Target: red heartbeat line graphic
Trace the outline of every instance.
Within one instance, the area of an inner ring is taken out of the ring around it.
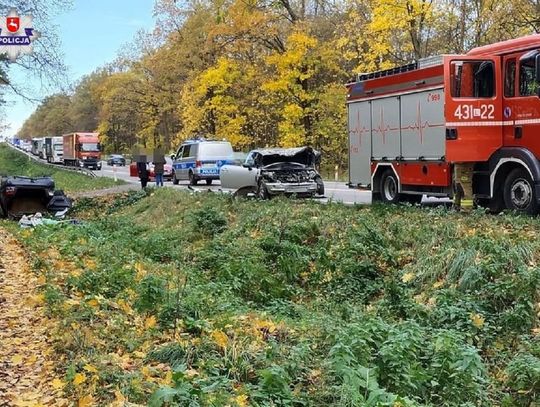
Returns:
[[[379,133],[382,135],[383,143],[384,144],[386,144],[386,134],[389,132],[394,132],[400,130],[400,127],[394,128],[389,125],[385,125],[384,115],[384,111],[382,107],[380,109],[380,122],[377,128],[373,128],[373,132]]]
[[[358,138],[359,148],[361,147],[362,143],[362,135],[365,133],[370,133],[371,129],[364,126],[360,127],[361,125],[360,116],[360,112],[361,111],[357,110],[356,125],[354,128],[350,130],[350,134],[358,134]]]
[[[417,104],[417,113],[416,122],[407,126],[401,128],[401,130],[416,130],[420,138],[420,143],[423,144],[424,138],[424,130],[427,128],[443,127],[445,124],[430,124],[428,121],[422,122],[422,119],[420,105],[420,101]]]
[[[378,126],[370,129],[361,124],[360,116],[360,112],[357,110],[356,126],[350,130],[350,134],[358,134],[359,138],[359,144],[361,147],[361,139],[363,134],[372,131],[372,132],[381,134],[383,140],[383,144],[386,144],[386,136],[388,132],[394,132],[402,130],[410,130],[417,131],[417,133],[420,138],[420,143],[423,144],[425,132],[423,131],[427,128],[445,127],[445,124],[432,124],[428,121],[423,121],[421,113],[420,102],[417,102],[417,108],[416,121],[413,123],[405,126],[393,127],[385,123],[384,114],[384,110],[381,106],[380,113],[380,120]]]

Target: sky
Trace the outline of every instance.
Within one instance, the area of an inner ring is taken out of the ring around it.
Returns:
[[[154,25],[153,12],[154,0],[73,0],[73,5],[70,9],[60,13],[54,23],[58,28],[58,33],[62,42],[62,50],[65,56],[64,61],[69,69],[69,80],[74,82],[99,67],[109,62],[113,61],[119,50],[133,39],[137,31],[141,29],[152,30]],[[6,121],[9,126],[3,135],[7,137],[14,136],[25,120],[35,109],[37,105],[24,101],[20,98],[13,95],[7,98],[8,103],[5,107]],[[13,69],[10,74],[15,80],[24,78]],[[40,88],[39,80],[32,84],[36,89]],[[38,96],[43,97],[48,95],[41,94]]]

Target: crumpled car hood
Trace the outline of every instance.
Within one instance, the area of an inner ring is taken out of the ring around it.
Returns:
[[[256,150],[254,159],[257,167],[264,167],[272,164],[289,162],[302,164],[308,167],[312,167],[319,163],[320,159],[320,153],[316,150],[310,147],[301,147],[297,148],[277,148]]]

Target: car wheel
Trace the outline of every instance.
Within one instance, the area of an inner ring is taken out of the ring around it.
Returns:
[[[528,172],[522,168],[516,168],[510,172],[505,181],[503,189],[504,193],[504,200],[507,208],[513,210],[531,215],[538,213],[538,205],[533,182]]]
[[[189,174],[189,184],[193,186],[197,185],[198,181],[195,177],[193,173],[193,172],[190,171]]]
[[[206,183],[207,185],[211,185],[213,180],[211,179],[206,179]]]
[[[179,184],[179,180],[176,178],[175,173],[173,170],[172,175],[172,181],[174,185],[178,185]]]
[[[397,178],[392,170],[389,169],[384,172],[381,177],[380,184],[380,190],[381,198],[382,202],[395,204],[399,202],[400,198],[399,189],[399,184]]]
[[[270,195],[264,182],[260,181],[257,190],[257,195],[259,199],[263,200],[270,199]]]

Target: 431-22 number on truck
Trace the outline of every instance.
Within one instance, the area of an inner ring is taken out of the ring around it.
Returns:
[[[461,120],[480,119],[485,119],[483,120],[491,119],[495,119],[494,112],[496,107],[492,104],[482,104],[478,106],[475,106],[471,104],[459,104],[454,113],[455,117]]]

